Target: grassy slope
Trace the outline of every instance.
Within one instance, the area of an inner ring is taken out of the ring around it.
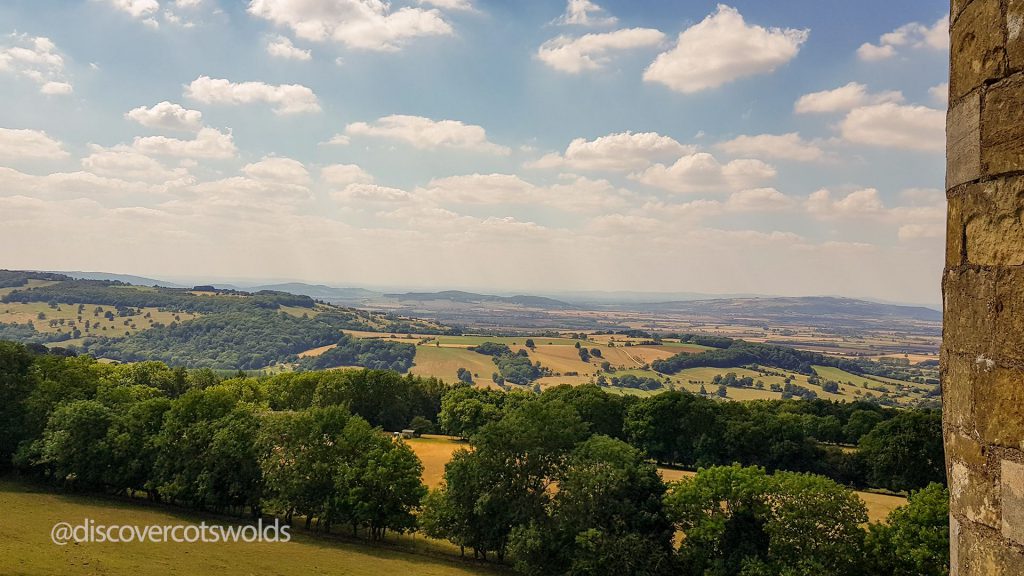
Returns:
[[[50,530],[55,523],[65,521],[77,525],[87,517],[98,524],[173,525],[201,522],[204,518],[170,509],[144,506],[114,500],[40,492],[34,487],[0,478],[0,507],[4,512],[4,520],[0,524],[0,575],[110,575],[155,576],[209,574],[228,576],[268,575],[285,576],[308,576],[312,574],[366,576],[391,576],[395,574],[434,576],[466,576],[494,573],[471,564],[414,554],[395,549],[296,535],[290,543],[88,544],[57,546],[50,541]],[[208,523],[220,523],[219,519],[205,518]]]

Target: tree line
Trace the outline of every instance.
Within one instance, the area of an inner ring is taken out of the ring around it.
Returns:
[[[593,385],[571,387],[566,385],[546,389],[540,397],[560,399],[570,405],[588,425],[590,432],[625,441],[663,465],[695,468],[736,463],[763,467],[770,472],[781,470],[818,473],[850,486],[906,491],[920,489],[932,482],[945,483],[940,410],[898,410],[867,402],[842,403],[823,400],[764,400],[745,402],[722,402],[681,391],[667,391],[643,398],[610,394]],[[504,392],[460,386],[444,396],[438,421],[443,432],[469,439],[486,425],[499,420],[505,411],[535,397],[533,393],[517,391]],[[859,447],[852,451],[839,445]]]

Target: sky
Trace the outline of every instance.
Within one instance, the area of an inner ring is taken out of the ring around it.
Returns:
[[[0,269],[92,270],[168,278],[295,280],[345,286],[467,289],[496,293],[598,290],[848,296],[937,305],[944,247],[944,130],[948,71],[948,3],[938,0],[895,2],[633,0],[7,0],[0,9]]]

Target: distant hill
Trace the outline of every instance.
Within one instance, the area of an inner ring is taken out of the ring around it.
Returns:
[[[569,303],[547,297],[526,295],[504,296],[488,295],[454,290],[435,292],[416,292],[384,294],[385,297],[403,301],[429,302],[434,301],[446,301],[469,304],[501,304],[551,310],[567,310],[576,309],[577,307]]]
[[[61,273],[75,279],[92,280],[100,280],[117,281],[139,286],[156,286],[170,288],[184,288],[187,286],[166,281],[133,275],[98,272],[76,271],[62,271]]]
[[[782,319],[791,320],[824,320],[829,321],[844,320],[884,321],[892,319],[939,323],[942,319],[942,312],[927,307],[895,305],[841,297],[758,297],[683,301],[677,301],[638,305],[634,307],[649,310],[657,310],[727,319],[746,318]]]
[[[360,288],[340,288],[323,285],[315,285],[297,282],[284,283],[246,287],[252,291],[269,290],[309,296],[315,299],[331,302],[348,302],[379,298],[380,293]]]

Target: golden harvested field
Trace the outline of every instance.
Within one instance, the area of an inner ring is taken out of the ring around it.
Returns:
[[[497,369],[490,356],[476,353],[463,348],[447,347],[439,347],[431,345],[423,345],[416,348],[415,364],[410,371],[412,374],[437,377],[449,382],[455,382],[457,373],[459,367],[465,368],[475,374],[474,379],[478,384],[492,384],[491,376]]]
[[[425,436],[405,440],[420,459],[424,466],[423,481],[430,488],[435,488],[439,486],[443,478],[444,468],[454,452],[462,447],[469,447],[468,443],[447,436],[435,435],[423,435]]]
[[[298,354],[298,357],[302,358],[309,357],[314,357],[319,356],[337,345],[335,344],[330,344],[328,345],[319,347],[304,351]]]
[[[418,537],[389,538],[390,544],[374,546],[325,538],[317,538],[294,532],[291,543],[88,543],[57,546],[50,541],[50,529],[58,522],[81,523],[87,518],[99,525],[186,525],[205,521],[209,524],[233,524],[230,520],[169,508],[148,506],[127,501],[50,493],[32,486],[0,479],[0,506],[4,511],[4,521],[0,523],[0,574],[25,576],[76,575],[190,576],[197,574],[216,574],[226,576],[306,576],[313,574],[344,576],[390,576],[397,574],[432,576],[467,576],[496,573],[490,569],[452,558],[439,558],[437,554],[457,554],[450,546]],[[410,553],[411,548],[422,548],[433,556]]]

